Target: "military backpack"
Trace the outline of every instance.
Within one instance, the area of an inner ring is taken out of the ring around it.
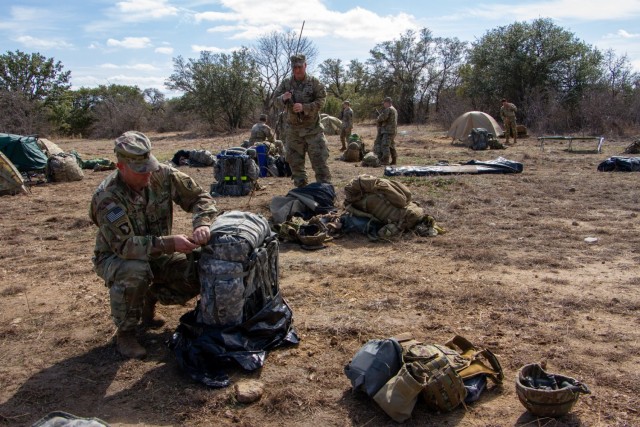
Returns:
[[[217,160],[214,166],[214,176],[217,182],[211,185],[211,194],[215,196],[221,195],[234,196],[245,196],[252,192],[256,187],[260,171],[256,162],[246,153],[246,149],[240,148],[233,148],[235,149],[224,150],[216,156]]]
[[[211,227],[211,237],[209,243],[204,247],[198,264],[201,289],[197,318],[197,322],[217,326],[231,326],[240,324],[258,312],[264,305],[273,300],[278,291],[278,242],[267,221],[262,215],[239,211],[227,211],[218,217]]]

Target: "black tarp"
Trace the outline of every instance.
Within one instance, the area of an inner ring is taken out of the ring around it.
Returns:
[[[279,292],[274,298],[270,301],[256,314],[241,324],[227,327],[217,327],[196,322],[198,308],[184,314],[180,319],[180,323],[168,344],[177,357],[178,366],[194,380],[213,388],[227,387],[231,382],[225,370],[235,363],[245,370],[252,371],[261,368],[264,364],[268,351],[280,346],[299,344],[299,339],[293,325],[293,315],[290,308]]]
[[[432,166],[405,166],[397,167],[389,166],[385,168],[384,176],[418,176],[441,175],[464,174],[493,174],[522,173],[524,164],[499,157],[497,159],[485,161],[472,160],[466,163],[460,164],[450,164],[447,162],[441,162]]]
[[[603,172],[636,172],[640,171],[640,157],[627,157],[615,156],[609,158],[602,162],[598,165],[597,170]]]

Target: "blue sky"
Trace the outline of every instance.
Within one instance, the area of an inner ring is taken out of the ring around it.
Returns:
[[[394,39],[409,29],[429,28],[435,37],[456,37],[464,41],[475,41],[491,29],[518,21],[530,21],[537,18],[551,18],[555,24],[575,34],[579,39],[602,50],[613,49],[618,55],[627,54],[636,72],[640,70],[640,0],[472,1],[449,1],[412,0],[398,1],[301,0],[223,0],[215,1],[193,0],[64,0],[3,0],[0,6],[0,52],[20,50],[28,53],[37,52],[62,62],[65,70],[70,70],[73,89],[112,84],[136,85],[142,89],[154,87],[171,96],[163,84],[173,71],[172,59],[180,55],[186,58],[198,58],[201,50],[209,50],[215,53],[226,52],[252,44],[259,36],[272,31],[299,30],[305,20],[304,35],[315,43],[319,52],[319,61],[329,58],[342,59],[345,63],[352,59],[367,60],[370,49],[380,42]]]

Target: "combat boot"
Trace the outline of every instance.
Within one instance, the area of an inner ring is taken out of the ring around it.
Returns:
[[[135,331],[121,331],[119,330],[116,337],[117,349],[120,354],[128,358],[132,358],[141,359],[145,357],[147,353],[144,347],[140,345],[135,336]]]
[[[147,293],[144,298],[142,310],[141,315],[142,326],[152,329],[160,328],[166,323],[166,319],[162,316],[156,313],[155,310],[157,301],[158,301],[156,297],[149,293]]]
[[[391,160],[390,165],[396,165],[397,163],[397,155],[395,151],[391,153]]]

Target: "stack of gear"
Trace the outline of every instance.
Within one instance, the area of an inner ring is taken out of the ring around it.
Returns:
[[[365,155],[365,144],[362,140],[358,134],[351,134],[349,137],[349,141],[347,146],[347,150],[343,153],[342,159],[347,162],[355,162],[362,161]]]
[[[216,156],[217,160],[213,169],[215,178],[217,182],[211,185],[211,194],[214,196],[244,196],[250,194],[253,190],[258,188],[257,181],[260,173],[258,165],[249,154],[245,148],[239,147],[224,150]]]
[[[307,221],[300,217],[295,216],[288,220],[276,226],[278,233],[278,238],[283,241],[287,241],[301,244],[301,247],[306,250],[315,250],[325,248],[325,243],[330,241],[334,238],[330,235],[341,227],[340,222],[340,217],[336,214],[327,214],[325,215],[318,215],[313,217]]]
[[[499,142],[493,134],[488,132],[486,128],[473,128],[468,136],[468,140],[471,149],[475,150],[498,149],[505,149],[505,146]]]
[[[378,167],[381,165],[380,160],[376,154],[372,152],[369,152],[364,155],[361,164],[364,167]]]
[[[425,236],[436,235],[438,230],[443,230],[436,227],[434,219],[425,213],[421,207],[411,200],[412,195],[409,189],[401,183],[382,178],[378,178],[370,175],[360,175],[345,186],[345,210],[354,216],[371,219],[381,224],[377,232],[378,237],[387,238],[398,234],[404,231],[411,230],[420,224],[424,225]]]
[[[197,307],[181,317],[179,326],[170,344],[176,354],[179,366],[190,374],[193,379],[212,387],[227,387],[231,381],[222,368],[227,361],[235,361],[243,368],[250,371],[260,368],[264,363],[267,351],[283,344],[297,344],[299,340],[293,328],[292,313],[279,291],[278,240],[264,217],[253,213],[237,211],[228,211],[219,216],[211,227],[211,239],[203,249],[198,264],[201,292]]]
[[[335,190],[332,184],[315,182],[299,188],[295,188],[289,191],[286,196],[274,196],[270,204],[270,209],[274,224],[279,225],[289,220],[294,217],[300,217],[307,220],[316,215],[322,215],[336,212],[335,201],[336,197]]]
[[[462,404],[476,401],[486,386],[486,378],[490,379],[496,384],[501,384],[503,379],[502,369],[495,355],[490,350],[477,348],[462,336],[456,336],[444,345],[424,344],[409,338],[391,338],[383,340],[371,340],[359,351],[345,368],[345,373],[351,381],[354,390],[365,391],[394,421],[403,422],[410,417],[420,394],[430,411],[448,412]]]
[[[558,374],[547,373],[539,364],[527,364],[520,369],[516,377],[516,392],[520,401],[527,410],[538,417],[559,417],[569,413],[581,394],[588,394],[591,392],[586,385],[570,377]]]

